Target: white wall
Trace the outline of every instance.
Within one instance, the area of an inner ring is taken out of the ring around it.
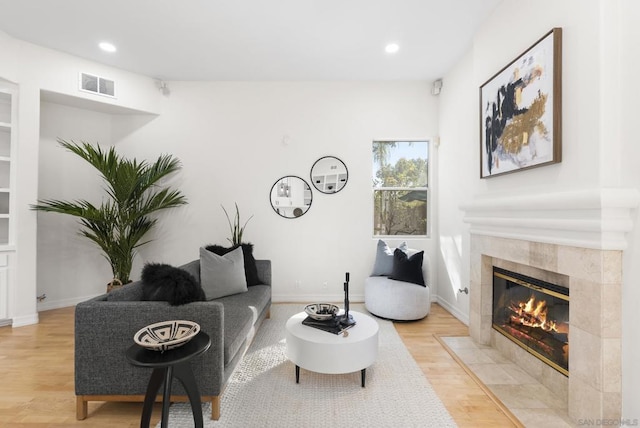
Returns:
[[[0,31],[0,50],[3,58],[0,62],[0,77],[15,83],[19,86],[18,103],[18,124],[16,197],[15,201],[16,255],[11,275],[9,316],[13,319],[14,327],[37,322],[36,285],[37,214],[30,209],[30,205],[36,203],[38,196],[38,169],[40,129],[40,103],[42,90],[76,98],[85,103],[98,102],[115,110],[119,109],[155,113],[160,96],[153,79],[77,58],[66,54],[36,46],[10,37]],[[78,76],[81,71],[112,78],[118,84],[118,98],[114,99],[78,91]],[[46,276],[38,281],[47,281]]]
[[[95,197],[102,185],[96,170],[76,155],[62,148],[55,139],[97,142],[106,149],[111,145],[111,115],[47,102],[42,102],[41,108],[38,191],[40,199],[80,200],[86,199],[98,204],[100,199]],[[38,246],[37,295],[46,294],[46,299],[37,306],[39,310],[73,305],[105,289],[112,272],[97,246],[78,234],[79,226],[77,219],[63,215],[38,212]]]
[[[0,49],[3,53],[3,60],[0,64],[0,76],[6,79],[20,84],[33,85],[39,90],[44,90],[75,97],[83,100],[96,101],[108,105],[152,113],[156,113],[158,108],[158,101],[161,96],[154,79],[144,76],[87,60],[57,51],[45,48],[15,39],[0,31]],[[116,98],[108,97],[79,91],[79,72],[92,74],[111,79],[116,82]]]
[[[59,197],[64,186],[67,197],[83,191],[83,187],[70,181],[84,181],[89,175],[78,168],[82,161],[55,147],[51,140],[63,132],[66,138],[110,138],[120,153],[140,159],[154,159],[161,153],[173,154],[182,161],[183,169],[171,181],[187,195],[190,204],[163,214],[152,243],[141,248],[131,277],[138,278],[143,262],[150,261],[178,265],[197,258],[199,246],[212,243],[225,245],[230,234],[221,204],[229,211],[237,201],[243,220],[254,214],[246,228],[245,239],[255,244],[255,257],[272,259],[273,266],[274,301],[342,300],[344,272],[351,272],[351,294],[353,299],[362,299],[364,279],[372,268],[377,240],[372,238],[371,144],[374,139],[426,139],[436,134],[436,99],[429,94],[429,83],[241,83],[169,82],[170,96],[163,98],[161,115],[140,127],[135,116],[111,116],[111,130],[106,118],[96,113],[80,113],[66,107],[43,104],[43,123],[41,169],[40,198]],[[38,289],[63,302],[88,294],[103,292],[109,272],[96,264],[96,253],[70,235],[74,225],[52,213],[46,220],[47,234],[38,235]],[[341,192],[329,195],[314,191],[311,209],[298,219],[283,219],[272,210],[268,194],[275,181],[284,175],[298,175],[309,182],[311,165],[324,155],[333,155],[343,160],[349,171],[349,181]],[[72,274],[83,289],[55,286],[66,279],[65,268],[71,263],[77,271]],[[411,247],[433,251],[431,239],[408,241]],[[76,129],[67,114],[81,119]],[[62,248],[56,247],[59,240],[73,240]],[[64,177],[55,173],[59,167],[69,171]]]
[[[638,168],[638,159],[640,159],[640,145],[638,141],[637,125],[639,113],[640,87],[636,85],[630,85],[640,68],[640,52],[637,47],[640,40],[640,2],[633,0],[620,1],[620,8],[616,15],[619,30],[618,47],[619,76],[605,85],[614,85],[612,89],[620,95],[620,104],[615,119],[619,125],[619,141],[621,146],[617,163],[620,167],[613,166],[609,169],[619,169],[621,182],[626,186],[640,189],[640,172]],[[638,310],[640,299],[640,263],[640,212],[636,212],[633,234],[631,238],[632,245],[625,251],[623,272],[624,278],[622,302],[623,312],[622,339],[623,353],[622,370],[623,408],[624,414],[629,417],[638,417],[640,413],[640,343],[638,339],[638,325],[640,325],[640,314]]]
[[[601,97],[599,82],[600,77],[599,58],[599,0],[567,0],[560,2],[546,0],[534,3],[524,3],[512,0],[505,0],[479,30],[474,40],[474,68],[473,77],[476,88],[531,46],[535,42],[554,27],[563,27],[563,89],[562,122],[563,128],[562,163],[515,174],[474,181],[475,192],[525,191],[543,188],[590,188],[599,184],[600,113],[599,104]],[[478,91],[472,95],[477,97]]]
[[[158,240],[142,250],[134,268],[134,278],[145,261],[163,261],[178,264],[196,257],[198,245],[213,242],[226,243],[227,223],[219,204],[231,208],[236,201],[244,213],[256,215],[247,227],[246,238],[256,244],[256,256],[274,259],[275,299],[307,301],[316,298],[340,300],[344,271],[351,271],[353,298],[362,298],[362,281],[371,268],[376,241],[371,237],[371,140],[376,139],[425,139],[436,135],[436,106],[427,83],[311,83],[219,84],[170,82],[171,96],[162,98],[152,79],[115,69],[26,43],[0,33],[0,46],[11,60],[0,63],[0,76],[19,84],[19,167],[16,278],[11,312],[16,326],[37,321],[35,295],[46,293],[48,298],[37,307],[41,310],[67,305],[102,292],[110,274],[98,252],[74,233],[76,222],[63,216],[33,212],[28,207],[40,198],[64,198],[96,180],[94,174],[82,168],[82,161],[55,145],[54,138],[101,140],[104,145],[115,144],[126,154],[152,159],[162,152],[173,153],[184,162],[184,171],[174,179],[191,201],[190,205],[166,214],[157,231]],[[349,168],[350,182],[338,195],[323,195],[314,191],[315,200],[309,213],[300,219],[286,220],[276,215],[269,206],[268,191],[277,178],[290,173],[308,179],[310,167],[318,157],[331,154],[342,158]],[[112,78],[119,84],[117,100],[77,91],[77,77],[80,70]],[[41,98],[51,102],[51,94],[63,94],[62,101],[79,100],[72,105],[84,105],[87,100],[123,109],[128,115],[110,115],[43,102],[41,130]],[[432,240],[408,241],[412,247],[433,251]],[[132,115],[128,108],[142,112],[162,112],[161,119]]]
[[[438,249],[435,255],[438,283],[438,302],[462,321],[468,324],[469,306],[469,295],[457,291],[469,286],[469,236],[466,225],[462,222],[463,213],[459,208],[461,201],[469,200],[473,195],[473,183],[478,180],[479,168],[478,125],[477,127],[478,107],[477,99],[473,96],[477,91],[473,78],[473,57],[469,52],[444,79],[442,91],[439,97],[440,127],[440,144],[438,148],[438,196],[437,200],[438,220]]]
[[[630,0],[579,0],[524,2],[513,0],[504,0],[477,33],[472,49],[445,78],[440,101],[440,131],[441,135],[439,175],[441,255],[449,246],[448,236],[461,235],[462,283],[469,284],[468,226],[462,222],[458,207],[474,198],[499,194],[541,193],[565,189],[586,189],[623,186],[640,189],[640,177],[636,166],[639,153],[636,134],[638,87],[626,83],[633,82],[640,63],[636,46],[640,36],[637,27],[640,17],[639,4]],[[479,179],[479,134],[478,111],[472,112],[470,104],[478,105],[478,88],[489,78],[554,27],[563,27],[563,158],[562,163],[483,180]],[[640,218],[637,217],[630,248],[625,252],[623,290],[623,415],[628,418],[638,418],[640,414],[640,370],[636,367],[640,357],[640,343],[637,339],[638,311],[640,272],[636,259],[640,242]],[[441,256],[438,260],[438,277],[441,282],[457,276]],[[445,305],[464,311],[465,305],[443,290],[439,294]],[[460,163],[458,168],[445,168],[453,158]],[[471,156],[460,155],[470,151]]]

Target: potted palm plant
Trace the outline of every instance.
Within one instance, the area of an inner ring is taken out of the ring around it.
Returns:
[[[111,266],[113,277],[108,290],[114,285],[130,283],[130,275],[137,248],[149,242],[142,239],[153,228],[158,219],[152,216],[159,211],[188,203],[180,191],[159,184],[160,180],[182,168],[179,161],[170,155],[161,155],[154,163],[127,159],[117,154],[113,146],[105,151],[98,145],[94,146],[85,142],[78,143],[58,139],[59,144],[91,164],[101,175],[105,183],[105,197],[99,206],[85,200],[64,201],[52,199],[40,200],[30,208],[40,211],[60,213],[77,217],[81,226],[79,233],[99,246]]]

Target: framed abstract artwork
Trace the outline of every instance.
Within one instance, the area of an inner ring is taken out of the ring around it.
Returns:
[[[481,154],[480,177],[485,178],[560,162],[561,158],[561,92],[562,28],[554,28],[523,53],[484,83],[480,88],[480,128]]]

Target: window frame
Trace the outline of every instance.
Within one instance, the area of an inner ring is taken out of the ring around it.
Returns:
[[[372,182],[370,198],[372,211],[371,214],[371,225],[372,237],[375,239],[423,239],[431,237],[431,229],[432,225],[431,214],[431,200],[432,194],[431,190],[432,182],[432,138],[424,138],[422,139],[373,139],[371,142],[372,148],[374,143],[426,143],[427,147],[427,186],[405,187],[375,187]],[[405,191],[410,190],[426,191],[426,202],[425,213],[426,217],[425,234],[415,235],[408,235],[404,234],[390,235],[375,235],[375,223],[376,219],[375,208],[375,191]],[[373,154],[371,160],[371,165],[373,165]]]

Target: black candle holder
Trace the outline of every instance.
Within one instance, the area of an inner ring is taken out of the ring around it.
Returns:
[[[344,328],[348,328],[356,324],[355,320],[353,318],[349,313],[349,280],[350,276],[349,272],[346,272],[344,286],[344,309],[345,313],[340,317],[339,321],[340,325]]]

